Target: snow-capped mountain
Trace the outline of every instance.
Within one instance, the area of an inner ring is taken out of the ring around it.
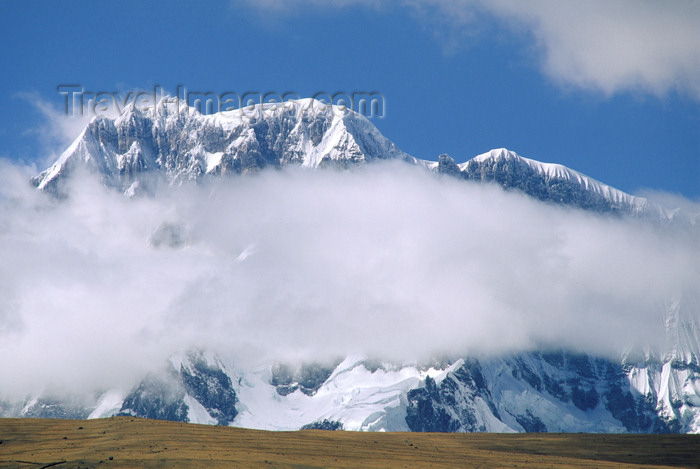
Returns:
[[[512,151],[500,147],[478,156],[458,165],[448,154],[439,155],[438,162],[430,163],[431,169],[443,174],[448,174],[464,179],[496,183],[508,190],[518,190],[543,201],[576,206],[583,209],[616,214],[624,214],[666,220],[672,219],[677,215],[676,211],[670,211],[650,202],[645,198],[633,196],[607,185],[576,171],[559,164],[545,163],[523,157]]]
[[[506,149],[495,149],[459,164],[446,154],[440,155],[437,162],[418,159],[399,150],[396,145],[384,137],[369,120],[359,114],[310,99],[279,104],[257,105],[244,114],[236,110],[205,116],[188,107],[168,104],[144,112],[132,104],[117,118],[96,117],[52,166],[37,176],[33,182],[39,189],[57,191],[64,178],[77,168],[85,168],[99,175],[103,183],[129,194],[149,189],[160,180],[171,185],[215,176],[255,172],[264,168],[290,165],[345,168],[378,160],[394,159],[425,167],[429,170],[466,179],[499,183],[503,188],[522,191],[541,200],[598,211],[646,216],[668,219],[678,215],[640,197],[632,196],[561,165],[545,163],[522,157]]]
[[[254,172],[263,168],[294,164],[308,167],[333,166],[344,167],[379,159],[414,159],[399,150],[364,117],[354,112],[344,112],[333,106],[326,106],[315,100],[306,99],[279,105],[259,105],[245,114],[235,111],[204,116],[187,107],[168,104],[144,112],[132,104],[116,120],[97,116],[53,165],[34,179],[35,186],[44,190],[55,190],[63,178],[76,168],[83,167],[97,173],[105,184],[128,192],[153,181],[155,176],[171,184],[198,180],[208,176]]]
[[[313,428],[379,431],[516,432],[700,432],[700,324],[697,299],[687,294],[670,300],[665,315],[667,346],[663,353],[629,353],[616,359],[566,351],[537,351],[497,357],[454,357],[429,363],[385,363],[362,357],[344,357],[333,363],[297,365],[267,362],[253,368],[240,365],[235,357],[188,350],[172,358],[163,370],[155,370],[130,391],[107,390],[92,402],[70,402],[37,395],[22,403],[0,403],[0,414],[21,416],[94,418],[119,414],[202,423],[277,430]],[[67,175],[84,168],[97,175],[103,183],[131,195],[141,190],[152,191],[157,183],[176,184],[288,165],[346,168],[385,159],[402,160],[441,175],[500,184],[505,190],[517,190],[546,203],[561,204],[598,212],[664,220],[688,219],[677,211],[668,211],[641,198],[632,196],[568,168],[524,158],[506,149],[493,150],[459,164],[445,154],[433,163],[403,153],[362,116],[334,108],[319,109],[319,103],[305,99],[282,106],[258,106],[249,118],[235,113],[206,116],[171,107],[143,113],[132,106],[117,119],[95,118],[52,166],[33,179],[38,189],[60,193]]]

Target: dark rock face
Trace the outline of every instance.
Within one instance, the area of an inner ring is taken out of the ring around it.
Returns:
[[[306,395],[311,396],[315,394],[322,385],[326,382],[333,372],[339,362],[330,365],[310,364],[305,364],[294,370],[289,365],[281,364],[277,364],[272,367],[270,384],[276,387],[278,394],[285,396],[299,390]]]
[[[676,423],[664,421],[656,412],[657,402],[653,397],[637,395],[631,389],[624,366],[606,359],[562,352],[524,354],[488,361],[469,360],[437,383],[431,377],[426,379],[423,387],[409,391],[406,421],[411,431],[464,432],[486,431],[482,422],[486,419],[496,419],[502,422],[515,422],[527,432],[562,431],[558,428],[549,428],[545,422],[552,411],[552,405],[530,408],[514,401],[512,395],[536,395],[570,413],[584,416],[593,411],[620,422],[623,429],[629,432],[644,433],[651,432],[658,433],[678,431]],[[506,389],[515,394],[493,394],[497,389]],[[513,382],[520,383],[514,388]]]
[[[538,433],[547,432],[547,428],[545,424],[538,418],[532,414],[528,409],[524,415],[519,415],[515,416],[516,421],[522,426],[525,432],[532,433]]]
[[[557,370],[562,377],[556,378],[553,373],[546,375],[545,383],[547,384],[544,389],[561,400],[570,400],[575,406],[583,411],[587,411],[602,407],[609,411],[614,418],[620,421],[629,432],[668,432],[668,424],[659,418],[655,410],[656,403],[642,396],[635,396],[631,390],[624,365],[606,359],[562,352],[555,354],[538,354],[544,361],[552,361],[557,364]]]
[[[343,426],[341,422],[325,419],[311,423],[303,426],[299,430],[313,430],[311,429],[320,430],[335,431],[339,431],[343,430]]]
[[[427,376],[424,387],[409,391],[407,397],[408,402],[406,422],[412,431],[429,432],[483,432],[487,429],[483,424],[479,424],[476,414],[475,398],[479,397],[488,403],[492,401],[478,362],[474,360],[468,360],[460,368],[449,374],[437,385],[434,379]],[[492,412],[498,416],[496,409],[492,407]]]
[[[229,425],[235,418],[238,413],[235,406],[238,401],[236,394],[233,389],[231,379],[220,368],[209,365],[201,356],[190,356],[191,369],[181,366],[180,374],[187,393],[197,400],[213,418],[217,419],[219,425]]]
[[[154,419],[188,422],[189,407],[185,401],[187,394],[195,400],[221,425],[229,425],[238,413],[236,406],[238,400],[230,378],[220,367],[211,365],[199,353],[189,353],[186,362],[182,364],[180,370],[171,369],[165,376],[153,374],[146,377],[135,390],[130,393],[123,402],[119,415],[135,416]]]
[[[422,432],[455,432],[461,427],[461,423],[455,417],[451,411],[450,404],[455,400],[449,385],[444,392],[441,387],[439,391],[433,378],[427,377],[423,388],[414,389],[408,392],[408,399],[409,405],[407,409],[406,421],[411,431]],[[467,420],[476,421],[468,416]]]
[[[184,390],[176,375],[171,373],[167,376],[163,377],[152,374],[146,377],[133,392],[128,395],[124,401],[118,416],[133,416],[159,420],[166,420],[188,422],[188,406],[184,403],[185,394]]]
[[[454,176],[461,176],[461,171],[456,163],[453,158],[446,154],[441,154],[438,158],[438,164],[437,169],[438,173],[443,174]]]

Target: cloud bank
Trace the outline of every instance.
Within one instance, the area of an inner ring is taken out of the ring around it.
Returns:
[[[700,27],[700,3],[692,0],[661,2],[650,0],[607,0],[556,2],[533,0],[526,2],[497,0],[483,5],[495,14],[512,22],[513,26],[526,28],[534,37],[542,55],[542,66],[545,73],[560,83],[603,92],[608,95],[627,90],[650,92],[661,96],[671,90],[687,93],[700,100]]]
[[[560,85],[590,90],[608,95],[626,91],[650,93],[661,97],[673,90],[700,100],[700,17],[700,2],[689,0],[666,2],[651,0],[573,0],[562,2],[543,0],[399,0],[380,3],[369,0],[283,0],[256,2],[243,1],[270,12],[291,11],[305,6],[342,8],[355,5],[372,8],[380,12],[405,7],[422,23],[433,29],[449,50],[469,42],[473,36],[489,30],[482,25],[494,18],[503,29],[522,33],[526,46],[523,51],[533,51],[543,73]]]
[[[70,391],[128,388],[176,352],[202,346],[245,364],[269,360],[323,360],[354,353],[398,361],[422,360],[438,354],[497,354],[551,346],[611,355],[632,347],[664,347],[664,316],[671,301],[680,293],[700,294],[700,249],[693,234],[546,205],[496,187],[437,177],[403,165],[373,165],[351,172],[285,170],[223,180],[206,185],[163,189],[158,196],[129,199],[103,188],[86,176],[74,179],[70,198],[58,202],[28,186],[26,172],[4,163],[0,172],[0,352],[4,358],[0,370],[3,393],[25,394],[49,387]]]

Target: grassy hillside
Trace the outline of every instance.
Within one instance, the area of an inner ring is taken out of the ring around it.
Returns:
[[[288,468],[467,468],[472,467],[567,468],[700,467],[700,435],[605,435],[583,434],[438,434],[329,432],[313,430],[296,432],[271,432],[120,417],[87,421],[32,419],[0,419],[0,468],[114,468],[118,467],[191,468],[241,467]]]

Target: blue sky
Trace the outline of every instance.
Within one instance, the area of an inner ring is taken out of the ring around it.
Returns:
[[[58,84],[77,84],[89,91],[124,92],[158,86],[173,93],[179,84],[196,91],[229,92],[292,92],[307,97],[319,92],[380,92],[386,100],[385,117],[372,119],[381,132],[409,154],[430,160],[445,152],[460,162],[493,148],[506,147],[526,157],[563,164],[630,193],[644,188],[681,194],[694,200],[700,197],[700,30],[700,2],[694,1],[527,2],[464,0],[269,0],[197,3],[179,1],[157,2],[0,2],[1,113],[0,118],[0,156],[42,167],[75,137],[85,122],[61,116],[64,99],[57,91]]]

